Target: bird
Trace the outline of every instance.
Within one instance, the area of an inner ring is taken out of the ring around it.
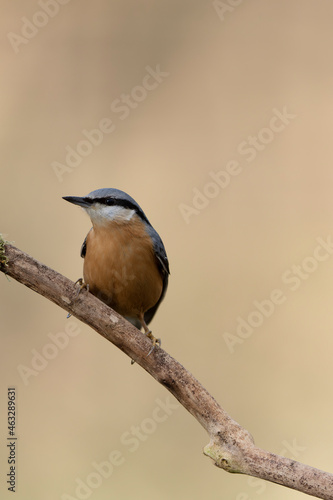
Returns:
[[[83,279],[78,280],[83,287],[124,317],[140,330],[143,328],[144,332],[152,342],[152,350],[161,344],[160,339],[155,338],[148,326],[165,296],[167,290],[170,271],[168,258],[162,240],[137,202],[129,195],[123,191],[115,188],[103,188],[92,191],[84,197],[70,196],[64,196],[63,199],[84,209],[91,219],[92,227],[85,238],[81,248],[80,257],[84,258],[83,273]]]

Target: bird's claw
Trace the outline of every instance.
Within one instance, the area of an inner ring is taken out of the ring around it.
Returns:
[[[77,299],[82,290],[85,289],[89,292],[89,284],[85,283],[82,278],[78,278],[80,279],[76,280],[75,285],[78,284],[80,285],[78,289],[77,295],[76,295],[75,299]]]
[[[159,347],[161,346],[161,339],[157,338],[156,338],[153,336],[151,331],[149,331],[146,336],[152,340],[152,346],[148,354],[147,353],[147,358],[152,353],[156,346]]]
[[[89,293],[89,284],[85,283],[82,278],[80,278],[73,284],[77,285],[78,284],[80,285],[78,289],[77,293],[74,299],[74,303],[77,300],[79,295],[83,289],[86,289]],[[71,315],[71,313],[68,313],[67,318],[68,319]]]
[[[147,337],[151,339],[152,341],[152,346],[147,355],[147,358],[152,353],[156,346],[159,347],[161,346],[161,339],[156,338],[152,335],[151,331],[150,331],[146,333]],[[132,366],[135,362],[132,358],[131,363]]]

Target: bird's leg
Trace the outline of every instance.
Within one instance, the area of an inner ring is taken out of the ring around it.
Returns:
[[[148,327],[144,320],[143,314],[140,319],[140,321],[144,330],[144,331],[148,338],[150,338],[152,342],[152,347],[149,352],[147,356],[148,357],[153,351],[156,346],[159,347],[161,344],[161,339],[155,338],[152,333],[152,332]]]
[[[78,284],[80,285],[77,293],[76,298],[77,300],[77,298],[83,289],[86,289],[89,293],[89,284],[85,283],[83,279],[82,278],[78,278],[80,279],[76,280],[75,285]]]
[[[148,327],[144,320],[143,314],[139,319],[144,330],[145,335],[152,340],[152,346],[147,355],[147,357],[152,353],[156,346],[158,346],[158,348],[161,344],[161,339],[158,339],[153,336],[151,331]],[[132,366],[135,362],[132,358],[131,363]]]
[[[78,289],[78,291],[75,297],[74,302],[76,302],[78,298],[79,295],[83,289],[86,289],[89,293],[89,284],[85,283],[82,278],[80,278],[73,284],[78,284],[80,285]],[[68,319],[71,315],[71,313],[68,313],[67,317]]]

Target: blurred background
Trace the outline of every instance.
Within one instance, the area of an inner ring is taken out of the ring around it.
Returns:
[[[332,399],[333,297],[332,159],[333,7],[331,0],[253,0],[244,2],[121,0],[86,2],[51,0],[6,2],[1,18],[1,137],[0,232],[22,250],[75,281],[83,274],[79,248],[91,224],[84,212],[62,200],[62,195],[82,196],[102,186],[123,189],[137,200],[163,239],[170,261],[171,275],[168,293],[151,326],[155,335],[162,338],[164,348],[194,374],[233,418],[249,430],[258,446],[328,471],[333,471]],[[7,472],[7,387],[16,387],[17,419],[17,500],[96,499],[254,499],[301,499],[305,495],[272,484],[219,470],[201,451],[209,440],[204,430],[154,379],[91,329],[22,285],[0,274],[1,340],[1,498],[11,498],[4,479]]]

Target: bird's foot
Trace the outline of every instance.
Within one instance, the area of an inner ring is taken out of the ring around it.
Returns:
[[[77,294],[75,298],[77,299],[77,298],[83,289],[86,289],[89,293],[89,284],[85,283],[83,279],[82,278],[78,278],[80,279],[76,280],[75,285],[78,284],[80,285],[78,289],[78,290]]]
[[[147,356],[147,357],[152,353],[155,348],[156,347],[160,347],[161,345],[161,339],[157,338],[155,338],[150,330],[147,332],[146,333],[147,337],[151,339],[152,343],[152,346]]]
[[[78,298],[79,295],[83,289],[86,289],[89,293],[89,284],[85,283],[82,278],[78,278],[80,279],[76,280],[75,285],[79,284],[79,287],[76,295],[74,299],[74,302],[76,302]],[[67,317],[68,319],[71,315],[71,313],[68,313]]]
[[[161,344],[161,339],[155,338],[150,330],[146,330],[148,331],[145,331],[145,335],[149,338],[150,338],[152,342],[152,346],[147,355],[147,358],[152,353],[155,348],[155,347],[159,347]],[[131,363],[132,366],[135,362],[132,358]]]

